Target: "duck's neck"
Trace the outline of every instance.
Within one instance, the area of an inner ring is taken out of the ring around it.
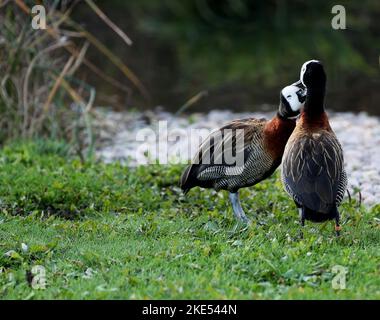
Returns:
[[[270,121],[268,121],[264,129],[265,144],[268,150],[271,154],[273,158],[280,161],[286,144],[290,135],[291,135],[296,125],[296,120],[294,119],[283,118],[277,114],[277,115],[273,117]]]
[[[307,89],[306,102],[305,100],[304,111],[305,113],[312,117],[314,116],[318,116],[324,113],[324,105],[325,89],[325,85],[322,85],[318,87],[308,87]]]
[[[332,130],[330,126],[327,114],[325,112],[321,113],[318,117],[314,116],[312,116],[304,111],[301,114],[299,122],[298,121],[297,126],[304,127],[302,128],[307,129],[308,132],[313,132],[314,130],[318,130],[322,129],[330,131]]]
[[[278,114],[276,114],[266,125],[265,130],[266,134],[275,136],[279,137],[283,135],[289,137],[292,132],[294,128],[296,123],[295,119],[284,118]]]

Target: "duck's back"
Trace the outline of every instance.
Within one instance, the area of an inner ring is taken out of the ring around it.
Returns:
[[[343,161],[343,152],[339,141],[330,127],[325,113],[318,121],[318,123],[313,123],[303,115],[298,123],[287,143],[284,154],[282,168],[282,179],[286,190],[298,204],[303,206],[318,213],[325,214],[330,214],[342,199],[345,191],[346,177]]]

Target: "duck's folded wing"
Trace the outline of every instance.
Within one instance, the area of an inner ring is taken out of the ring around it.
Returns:
[[[344,170],[343,165],[343,156],[342,149],[335,135],[330,132],[323,132],[322,134],[306,135],[298,139],[292,139],[292,144],[286,152],[282,168],[283,181],[287,190],[299,204],[303,205],[317,212],[328,213],[335,206],[338,194],[339,188],[342,188],[342,178]]]
[[[262,119],[249,118],[247,119],[236,120],[227,124],[221,128],[211,133],[201,144],[197,153],[193,159],[193,163],[199,164],[218,165],[225,165],[223,166],[235,165],[234,161],[237,157],[244,156],[254,139],[259,140],[262,135],[266,120]]]
[[[218,129],[211,133],[202,143],[199,148],[190,165],[186,168],[181,177],[180,184],[181,188],[186,192],[201,180],[203,186],[205,181],[212,181],[223,178],[228,174],[235,174],[231,170],[239,174],[243,170],[235,165],[227,164],[224,154],[237,154],[240,158],[243,153],[243,167],[248,157],[250,146],[255,139],[259,141],[259,137],[263,134],[263,130],[267,120],[263,119],[247,118],[233,121]],[[244,140],[243,144],[239,139],[243,136]]]

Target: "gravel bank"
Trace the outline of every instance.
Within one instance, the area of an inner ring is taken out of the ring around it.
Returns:
[[[206,129],[211,130],[217,128],[231,120],[248,117],[267,118],[271,117],[274,113],[233,113],[229,111],[214,110],[206,114],[195,114],[185,117],[176,117],[172,114],[164,112],[126,113],[104,111],[98,109],[95,124],[100,133],[97,153],[98,158],[106,162],[120,161],[128,165],[144,164],[148,162],[146,151],[147,147],[151,148],[158,145],[156,154],[150,157],[166,160],[166,154],[169,160],[179,160],[174,155],[180,155],[182,161],[187,160],[194,155],[194,149],[198,144],[197,138],[189,136],[190,129]],[[335,113],[329,112],[330,122],[344,149],[345,161],[349,182],[349,189],[353,195],[360,189],[363,202],[368,205],[379,203],[380,195],[380,118],[369,116],[365,113],[354,114],[350,113]],[[150,140],[136,141],[138,135],[143,136],[150,132],[155,134],[166,127],[170,140],[167,152],[160,143],[167,139],[167,135],[157,137]],[[189,150],[189,141],[193,149]],[[161,122],[160,130],[160,120],[168,123]]]

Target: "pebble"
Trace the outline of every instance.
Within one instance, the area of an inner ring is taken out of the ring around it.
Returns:
[[[273,116],[274,112],[234,113],[230,111],[214,110],[207,113],[195,113],[190,116],[175,116],[170,113],[158,110],[154,112],[115,112],[104,109],[96,108],[94,123],[98,138],[96,154],[99,159],[107,163],[117,161],[130,166],[149,163],[153,160],[158,159],[162,162],[168,160],[174,163],[185,163],[193,157],[199,143],[197,139],[188,135],[191,129],[204,129],[206,135],[213,130],[232,120],[250,117],[261,118],[269,118]],[[342,145],[344,152],[345,165],[349,179],[348,188],[352,197],[360,198],[356,190],[360,190],[363,203],[369,206],[379,203],[380,195],[380,166],[378,162],[380,155],[380,119],[362,112],[357,114],[328,112],[331,125]],[[153,135],[161,131],[169,133],[169,143],[166,149],[164,142],[166,138],[158,138]],[[158,121],[166,121],[166,128]],[[153,151],[147,156],[147,150]],[[135,138],[140,137],[140,142]]]

